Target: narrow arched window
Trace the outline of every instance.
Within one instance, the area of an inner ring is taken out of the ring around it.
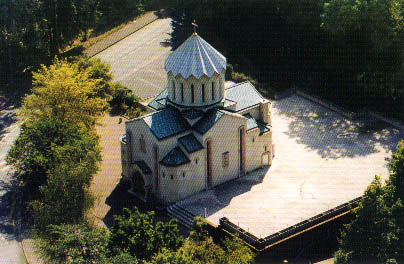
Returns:
[[[212,100],[215,100],[215,89],[214,82],[212,82],[211,92],[212,96]]]
[[[205,86],[206,85],[202,84],[202,101],[204,104],[205,100]]]
[[[175,101],[176,97],[176,90],[175,83],[176,82],[172,81],[173,94],[173,98]]]
[[[181,85],[181,101],[184,102],[184,86],[182,82]]]
[[[193,104],[195,100],[193,99],[195,99],[194,96],[194,86],[195,85],[191,84],[191,101]]]

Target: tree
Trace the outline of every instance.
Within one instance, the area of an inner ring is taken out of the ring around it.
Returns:
[[[75,225],[55,225],[49,226],[49,238],[45,239],[39,239],[39,247],[41,255],[47,263],[79,263],[83,264],[88,263],[116,263],[107,261],[109,252],[107,247],[109,238],[108,233],[106,229],[84,224],[79,224]]]
[[[154,219],[154,212],[142,213],[135,207],[132,210],[124,208],[122,215],[118,215],[114,217],[114,224],[111,228],[111,234],[110,245],[111,251],[115,254],[122,253],[129,253],[139,259],[146,260],[150,260],[153,255],[159,252],[164,248],[174,251],[180,246],[182,239],[179,234],[179,232],[175,219],[167,223],[157,222],[155,227],[153,223]]]
[[[358,208],[354,210],[355,219],[343,229],[339,243],[339,249],[335,254],[335,263],[352,263],[385,262],[390,259],[394,259],[400,262],[404,260],[404,254],[403,250],[404,244],[404,221],[404,209],[402,197],[402,193],[396,192],[402,187],[404,163],[404,141],[400,141],[389,165],[390,173],[389,180],[383,186],[378,176],[372,183],[365,192],[364,199],[359,203]]]
[[[234,263],[245,264],[254,262],[254,255],[251,250],[251,249],[244,245],[240,239],[237,236],[231,239],[227,238],[223,241],[223,248],[214,242],[208,231],[208,223],[201,217],[195,217],[194,222],[193,229],[187,239],[186,238],[183,245],[177,252],[181,258],[179,259],[190,261],[193,263]]]
[[[84,161],[74,164],[68,161],[64,161],[51,170],[47,179],[47,184],[39,187],[41,195],[39,199],[31,202],[33,212],[34,224],[37,231],[47,233],[47,227],[51,225],[72,224],[78,224],[84,221],[87,211],[93,207],[94,201],[94,196],[89,192],[89,187],[92,175]]]
[[[14,177],[23,190],[27,201],[38,198],[39,194],[39,186],[44,186],[47,182],[49,172],[55,169],[57,165],[69,162],[69,164],[81,164],[85,166],[88,174],[86,180],[88,185],[93,174],[98,170],[101,159],[98,137],[92,132],[77,125],[63,122],[59,120],[49,119],[33,121],[28,127],[25,123],[21,127],[21,133],[9,151],[6,160],[8,164],[13,166],[15,170]]]
[[[24,97],[21,111],[25,121],[28,124],[33,121],[40,119],[56,119],[73,124],[83,124],[88,128],[93,128],[97,120],[103,115],[107,108],[106,100],[97,96],[102,88],[98,85],[99,79],[90,79],[88,71],[80,71],[78,66],[74,64],[70,64],[65,60],[56,60],[54,64],[48,67],[44,66],[37,72],[33,73],[33,93]]]
[[[114,75],[110,72],[111,68],[109,64],[101,61],[101,59],[97,58],[88,58],[84,56],[79,57],[74,59],[73,63],[77,66],[79,71],[88,72],[88,77],[91,79],[98,80],[97,86],[99,87],[98,92],[98,97],[104,97],[113,93],[113,85],[112,80]]]
[[[404,2],[400,0],[374,0],[370,1],[358,0],[330,0],[324,4],[324,12],[322,16],[323,21],[322,26],[328,31],[335,35],[346,35],[354,33],[370,40],[373,48],[377,51],[381,51],[392,46],[393,42],[401,39],[404,32],[404,25],[403,21],[404,9]]]

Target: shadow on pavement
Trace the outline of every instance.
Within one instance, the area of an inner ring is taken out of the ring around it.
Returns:
[[[317,152],[322,158],[335,159],[349,157],[366,156],[380,151],[381,147],[385,152],[394,151],[398,142],[404,138],[404,132],[391,127],[377,127],[377,129],[369,129],[365,131],[360,123],[343,117],[337,113],[309,101],[298,96],[293,96],[273,102],[273,111],[275,115],[285,116],[291,120],[286,134],[291,138],[295,138],[298,143],[303,144],[308,148]]]
[[[233,198],[248,192],[256,185],[262,183],[262,182],[270,167],[266,167],[261,169],[251,172],[247,175],[234,180],[229,181],[215,187],[209,190],[201,192],[186,199],[178,203],[181,206],[185,208],[195,215],[198,216],[204,216],[205,210],[206,205],[209,205],[206,212],[207,216],[211,216],[222,209],[228,206]]]
[[[0,104],[0,141],[2,140],[7,132],[8,127],[17,122],[18,120],[15,112],[11,111],[13,110],[13,107],[7,107],[7,111],[3,111],[1,110],[2,108]]]

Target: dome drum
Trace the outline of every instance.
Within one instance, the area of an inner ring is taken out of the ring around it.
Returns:
[[[193,76],[188,77],[190,78],[185,79],[180,75],[178,75],[175,78],[171,72],[167,74],[168,99],[175,104],[187,107],[196,107],[207,106],[219,103],[223,100],[224,96],[224,81],[225,83],[224,75],[225,71],[223,70],[221,74],[216,73],[211,77],[204,75],[199,79]]]

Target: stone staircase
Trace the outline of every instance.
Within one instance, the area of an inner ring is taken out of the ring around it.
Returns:
[[[193,218],[196,216],[191,213],[177,204],[174,204],[167,207],[167,214],[172,218],[174,218],[178,220],[178,222],[184,226],[189,229],[192,229],[193,223]]]

